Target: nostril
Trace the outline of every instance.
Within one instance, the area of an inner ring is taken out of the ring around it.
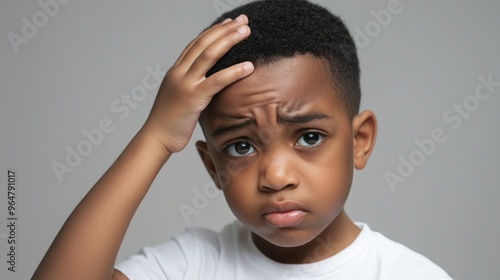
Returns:
[[[274,192],[286,190],[295,188],[297,185],[292,183],[288,183],[288,184],[275,185],[265,184],[261,184],[261,186],[259,188],[261,191],[269,193]]]
[[[259,163],[260,172],[258,182],[261,190],[267,192],[273,192],[296,187],[299,182],[299,175],[297,172],[296,162],[293,157],[289,152],[288,145],[285,149],[279,146],[274,146],[273,149],[269,149],[260,155],[262,156]]]

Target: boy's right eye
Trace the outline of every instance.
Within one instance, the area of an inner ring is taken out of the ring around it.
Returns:
[[[249,142],[245,141],[240,141],[232,144],[225,148],[225,152],[229,155],[235,157],[241,157],[255,152],[255,149]]]

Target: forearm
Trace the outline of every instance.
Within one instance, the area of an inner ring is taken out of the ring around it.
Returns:
[[[178,59],[166,74],[155,100],[153,107],[143,129],[135,137],[116,161],[77,206],[60,231],[35,273],[32,279],[110,279],[118,250],[132,217],[160,169],[172,153],[179,152],[187,145],[202,111],[207,107],[213,96],[229,85],[250,75],[254,69],[253,63],[245,62],[230,66],[208,77],[205,75],[215,63],[235,45],[249,36],[248,18],[242,15],[233,20],[229,19],[206,30],[191,42],[181,54]]]
[[[157,174],[171,154],[151,138],[146,137],[146,133],[139,132],[130,143],[115,162],[82,200],[68,218],[37,269],[32,279],[110,279],[116,256],[128,226],[137,208],[144,197]]]

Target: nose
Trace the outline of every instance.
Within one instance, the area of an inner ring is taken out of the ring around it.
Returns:
[[[299,178],[296,167],[297,161],[293,156],[291,152],[285,151],[282,149],[274,149],[264,153],[260,160],[259,189],[265,192],[273,192],[282,190],[286,188],[291,189],[297,187],[299,183]]]

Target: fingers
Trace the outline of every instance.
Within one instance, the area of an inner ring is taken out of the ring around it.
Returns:
[[[227,34],[223,36],[205,48],[196,58],[192,64],[187,74],[191,74],[197,77],[204,77],[206,74],[215,63],[234,46],[246,38],[250,35],[250,28],[246,25],[242,25],[232,30]]]
[[[175,63],[165,76],[147,122],[151,130],[165,147],[171,152],[179,151],[188,143],[201,113],[209,103],[214,95],[230,84],[251,74],[254,70],[254,65],[250,62],[239,63],[221,70],[206,79],[206,73],[227,51],[250,35],[250,30],[247,17],[243,15],[234,20],[228,19],[206,30],[188,44]]]
[[[248,19],[245,15],[241,15],[234,20],[226,20],[222,23],[214,26],[208,29],[201,34],[190,43],[183,52],[178,60],[178,64],[183,64],[188,70],[201,54],[205,52],[204,56],[211,57],[206,60],[223,57],[221,56],[231,48],[219,48],[215,46],[207,50],[211,46],[221,40],[224,45],[231,47],[248,36],[250,32],[248,26]],[[231,35],[230,38],[226,38],[227,35]],[[224,53],[220,53],[220,51],[224,51]],[[231,42],[227,42],[228,39]],[[213,61],[214,64],[217,61]]]
[[[212,75],[200,84],[200,92],[205,92],[210,95],[214,95],[219,92],[228,85],[248,76],[254,71],[254,65],[250,62],[243,62],[224,69]]]
[[[191,48],[196,41],[202,36],[203,36],[216,26],[222,25],[232,20],[233,19],[227,18],[222,22],[210,28],[208,28],[201,33],[188,44],[179,56],[175,63],[174,62],[174,66],[179,64],[184,58],[186,54]]]

